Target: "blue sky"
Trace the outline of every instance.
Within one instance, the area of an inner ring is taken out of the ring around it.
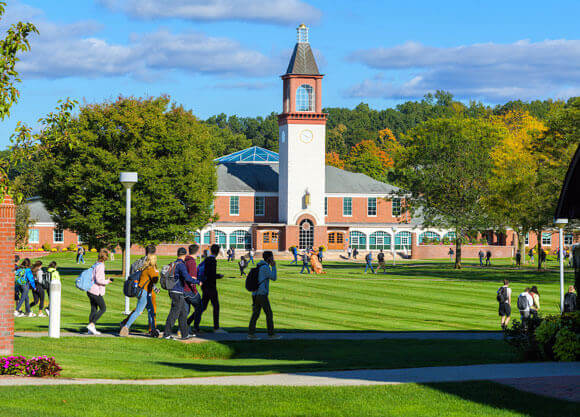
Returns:
[[[8,1],[7,11],[0,25],[4,31],[7,24],[20,20],[31,21],[38,26],[41,34],[32,40],[32,51],[24,56],[18,66],[22,78],[20,102],[13,108],[11,117],[0,124],[0,149],[6,146],[17,122],[24,121],[34,126],[37,119],[52,110],[59,99],[70,97],[89,103],[112,99],[120,95],[146,96],[166,93],[202,118],[222,112],[244,116],[266,115],[281,108],[281,84],[278,76],[284,72],[296,38],[295,26],[303,22],[310,26],[310,40],[322,72],[326,74],[323,86],[323,106],[354,107],[363,100],[376,108],[385,108],[439,89],[448,90],[464,101],[472,99],[494,104],[512,99],[565,98],[580,94],[580,36],[578,24],[580,0],[528,1],[403,1],[213,0],[30,0]]]

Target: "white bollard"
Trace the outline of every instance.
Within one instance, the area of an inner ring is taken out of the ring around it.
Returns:
[[[53,279],[50,284],[50,296],[49,319],[49,338],[60,338],[60,324],[61,302],[61,284],[60,280]]]

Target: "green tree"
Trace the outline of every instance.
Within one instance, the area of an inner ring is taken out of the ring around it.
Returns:
[[[67,128],[75,147],[62,142],[43,151],[44,137],[56,132],[54,127],[41,138],[34,167],[43,179],[36,186],[36,191],[60,226],[77,232],[93,247],[110,247],[124,244],[125,194],[119,178],[120,171],[134,171],[139,173],[139,181],[133,188],[132,205],[132,240],[140,244],[157,243],[163,241],[191,240],[191,232],[205,225],[212,215],[211,207],[216,186],[216,176],[210,144],[214,132],[201,122],[189,111],[175,105],[171,106],[169,97],[143,99],[121,98],[111,103],[87,105],[80,109],[80,114],[69,122]]]
[[[501,140],[501,131],[490,123],[482,120],[459,118],[443,118],[428,121],[416,127],[401,139],[402,148],[396,161],[399,183],[408,194],[406,200],[412,214],[421,211],[426,226],[435,225],[455,230],[457,235],[455,268],[461,268],[461,247],[462,239],[469,231],[485,229],[487,225],[487,216],[482,207],[483,196],[488,192],[488,181],[492,173],[493,163],[490,154],[492,150]]]
[[[15,227],[15,232],[16,248],[22,248],[26,246],[28,242],[28,231],[33,221],[30,217],[30,210],[26,204],[22,201],[16,204]]]
[[[38,29],[31,23],[18,22],[11,25],[3,39],[0,39],[0,120],[4,120],[5,117],[9,116],[11,107],[18,101],[20,95],[16,85],[21,81],[15,67],[19,60],[18,55],[21,52],[26,52],[30,50],[29,37],[32,33],[38,34]],[[0,158],[0,198],[9,190],[9,183],[7,171],[8,163]],[[5,13],[6,2],[0,0],[0,21]]]

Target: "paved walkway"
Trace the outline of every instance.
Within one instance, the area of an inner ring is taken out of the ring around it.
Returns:
[[[478,380],[492,380],[513,379],[514,375],[524,379],[551,377],[580,377],[580,362],[567,363],[557,362],[542,363],[501,364],[418,368],[378,370],[331,371],[287,374],[245,375],[214,377],[182,378],[146,380],[84,379],[67,379],[61,378],[49,379],[18,377],[10,377],[0,378],[0,386],[61,385],[172,385],[267,386],[347,386],[392,385],[407,383],[421,383],[456,382]]]
[[[417,332],[306,332],[280,333],[283,339],[290,340],[375,340],[391,339],[446,340],[499,340],[503,339],[503,332],[451,332],[447,331],[431,332],[422,332]],[[225,334],[207,333],[203,333],[197,337],[190,339],[190,343],[209,341],[238,341],[247,340],[247,333],[229,333]],[[94,336],[83,333],[63,332],[60,337],[118,337],[118,334],[112,333],[103,334],[99,336]],[[48,337],[48,332],[16,332],[15,337]],[[146,337],[146,334],[133,333],[130,337]],[[266,334],[258,334],[261,338],[266,338]]]

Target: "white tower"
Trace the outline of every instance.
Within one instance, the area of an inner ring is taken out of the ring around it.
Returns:
[[[283,112],[279,116],[279,213],[280,221],[289,225],[298,225],[305,229],[308,225],[302,224],[304,219],[309,219],[313,226],[323,225],[325,221],[325,141],[326,115],[321,109],[321,83],[323,75],[319,73],[308,39],[308,28],[303,24],[298,27],[298,40],[286,72],[282,77],[283,83]]]

